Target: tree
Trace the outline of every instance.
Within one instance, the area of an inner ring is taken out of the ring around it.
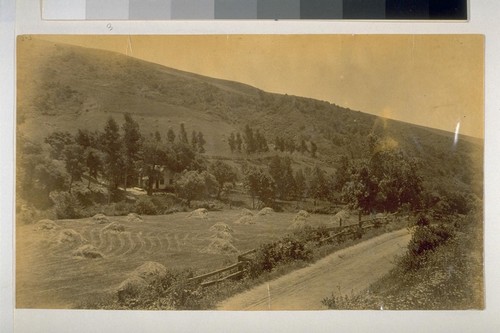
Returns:
[[[102,135],[101,142],[105,155],[104,168],[106,177],[108,181],[109,191],[109,195],[108,200],[110,200],[112,191],[116,190],[120,181],[124,164],[120,154],[121,150],[121,144],[122,144],[118,126],[115,120],[111,117],[109,117],[104,129],[104,133]]]
[[[209,169],[211,174],[213,174],[218,184],[217,197],[219,199],[225,183],[231,182],[235,181],[237,177],[235,172],[232,167],[222,161],[218,160],[211,164]]]
[[[358,208],[363,212],[368,213],[375,210],[382,211],[395,211],[400,208],[403,204],[408,204],[413,209],[418,209],[421,203],[422,182],[422,178],[418,172],[418,165],[416,161],[405,156],[401,151],[385,150],[376,151],[369,161],[364,161],[350,174],[350,179],[344,186],[342,190],[342,197],[354,208]]]
[[[167,132],[167,141],[172,144],[173,143],[174,143],[176,135],[175,134],[172,128],[169,128]]]
[[[127,112],[124,116],[125,121],[122,128],[124,132],[123,137],[123,146],[124,171],[123,169],[124,177],[124,186],[125,192],[127,189],[129,175],[136,175],[137,164],[140,158],[141,151],[141,147],[143,139],[142,135],[141,135],[138,123],[130,116]]]
[[[422,189],[422,178],[418,172],[418,165],[417,161],[404,155],[402,151],[396,150],[383,150],[375,152],[370,161],[370,167],[374,175],[378,181],[378,189],[377,208],[382,210],[393,211],[397,210],[402,204],[408,204],[414,209],[419,208]]]
[[[181,123],[180,125],[180,129],[179,138],[180,142],[184,144],[188,144],[188,139],[187,134],[184,123]]]
[[[200,153],[204,153],[205,151],[205,150],[204,146],[206,142],[204,138],[203,134],[200,130],[197,135],[198,148],[198,152]]]
[[[198,148],[198,137],[196,131],[193,130],[192,132],[191,141],[191,145],[193,149],[193,150],[197,150]]]
[[[257,129],[254,136],[254,142],[255,148],[254,146],[255,151],[261,152],[265,152],[269,151],[269,150],[266,139],[265,138],[260,132],[258,129]]]
[[[337,191],[341,191],[344,185],[349,181],[350,177],[350,162],[348,157],[344,155],[342,155],[339,160],[339,164],[336,171],[334,185],[334,189]]]
[[[40,163],[36,165],[35,170],[35,182],[33,185],[40,188],[46,193],[47,197],[50,192],[57,190],[61,190],[65,189],[67,185],[68,175],[65,169],[65,166],[63,161],[47,158],[43,158]]]
[[[310,151],[311,155],[312,158],[316,158],[317,149],[317,145],[312,140],[310,143],[311,147]]]
[[[291,167],[291,159],[287,157],[282,158],[276,155],[271,159],[269,166],[269,173],[273,179],[276,185],[276,191],[280,199],[286,199],[293,195],[295,191],[295,181],[292,168]]]
[[[238,152],[242,152],[242,142],[243,144],[242,140],[241,135],[239,132],[236,135],[236,142],[235,140],[236,147],[238,151]]]
[[[65,164],[66,170],[70,176],[68,193],[72,193],[71,192],[72,185],[75,180],[77,181],[81,180],[81,176],[82,176],[86,169],[85,157],[83,148],[79,145],[75,144],[67,145],[63,151],[63,156]]]
[[[362,212],[367,213],[371,212],[375,205],[375,201],[378,190],[378,182],[372,173],[368,165],[365,160],[351,176],[351,179],[344,186],[342,190],[342,198],[349,203],[352,208],[358,208]]]
[[[201,169],[197,159],[196,153],[190,145],[179,143],[177,143],[170,147],[166,153],[166,163],[173,171],[180,172],[184,170],[189,169],[188,170]]]
[[[228,143],[232,154],[236,149],[236,140],[234,132],[232,132],[229,137],[228,139]]]
[[[91,181],[92,178],[97,179],[98,175],[102,170],[102,152],[94,148],[89,147],[85,149],[84,154],[86,168],[89,174],[88,185],[87,187],[90,189]]]
[[[316,200],[328,199],[330,192],[329,185],[326,178],[325,172],[317,165],[312,169],[310,180],[309,190],[310,194],[314,200],[314,205],[316,205]]]
[[[89,132],[91,131],[79,129],[75,137],[74,141],[85,149],[85,148],[92,147],[96,148],[98,145],[99,133],[95,132],[96,133]]]
[[[300,200],[306,195],[307,186],[306,179],[302,170],[303,169],[298,169],[295,174],[295,193],[296,197]]]
[[[255,152],[255,141],[253,131],[253,129],[247,124],[245,127],[243,137],[246,149],[246,152],[249,154]]]
[[[74,143],[73,136],[69,132],[65,131],[56,131],[46,137],[45,142],[51,147],[50,154],[52,158],[57,159],[62,159],[63,151],[67,144],[68,145]]]
[[[261,169],[256,167],[248,167],[244,170],[245,176],[244,183],[249,193],[252,198],[252,206],[255,210],[255,198],[257,198],[265,204],[270,204],[274,201],[275,193],[275,185],[273,179],[268,175]]]
[[[155,135],[151,135],[149,138],[144,141],[143,148],[143,156],[142,165],[143,175],[146,175],[147,179],[147,194],[152,195],[153,190],[153,186],[159,178],[161,166],[165,163],[166,157],[166,153],[162,145],[161,135],[157,131]]]
[[[217,182],[214,176],[205,171],[201,172],[195,171],[184,171],[181,176],[176,182],[175,184],[178,195],[182,198],[186,199],[189,208],[192,200],[205,197],[211,193],[214,186]]]

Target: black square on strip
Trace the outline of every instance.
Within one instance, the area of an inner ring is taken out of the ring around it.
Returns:
[[[343,19],[385,19],[385,4],[386,0],[343,0]]]
[[[430,19],[437,20],[467,20],[467,0],[429,0],[429,13]]]
[[[386,0],[386,19],[429,19],[429,0]]]

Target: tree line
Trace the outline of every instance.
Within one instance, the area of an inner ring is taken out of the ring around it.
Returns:
[[[314,199],[314,204],[320,200],[345,203],[365,213],[376,211],[393,211],[404,205],[417,210],[422,204],[422,178],[418,171],[418,161],[407,156],[398,149],[380,149],[380,139],[372,136],[367,142],[369,153],[367,158],[354,160],[342,155],[338,161],[335,172],[328,172],[319,166],[294,167],[292,157],[276,155],[270,158],[267,166],[255,165],[247,161],[240,170],[220,160],[210,163],[200,154],[204,152],[205,139],[202,132],[193,131],[189,140],[185,124],[180,124],[177,134],[171,127],[164,135],[157,131],[144,136],[138,124],[129,114],[125,114],[121,126],[110,116],[101,130],[90,131],[80,129],[74,134],[64,131],[53,132],[45,138],[47,150],[40,144],[19,138],[18,183],[20,194],[42,205],[48,206],[51,192],[62,191],[71,194],[75,182],[87,180],[86,185],[89,190],[94,182],[107,187],[108,202],[119,199],[119,187],[127,188],[136,185],[139,177],[145,177],[147,194],[152,195],[154,184],[162,177],[161,170],[164,166],[177,174],[173,187],[179,197],[186,199],[188,206],[192,200],[215,196],[219,199],[238,178],[238,173],[242,174],[244,187],[254,203],[258,200],[267,205],[274,205],[277,201]],[[247,147],[249,138],[253,138],[255,146],[262,136],[248,126],[241,142]]]
[[[128,114],[124,114],[124,123],[120,126],[113,117],[109,117],[102,130],[89,131],[80,129],[74,134],[64,131],[56,131],[47,136],[44,141],[48,147],[47,151],[40,143],[31,142],[20,136],[18,142],[19,156],[18,165],[19,174],[18,183],[21,194],[45,206],[50,193],[54,191],[66,191],[71,194],[74,182],[87,178],[87,189],[91,187],[92,181],[107,184],[109,201],[120,185],[126,190],[129,186],[135,186],[140,175],[148,177],[147,191],[151,194],[153,185],[160,175],[158,166],[165,166],[176,172],[187,170],[206,170],[205,162],[199,155],[204,152],[205,139],[202,132],[193,131],[189,142],[185,124],[180,124],[178,135],[171,127],[165,134],[166,139],[157,131],[149,135],[142,135],[138,123]]]
[[[236,152],[241,153],[243,152],[249,154],[266,152],[270,151],[269,145],[265,136],[258,129],[254,129],[247,124],[244,129],[243,134],[239,132],[232,132],[228,138],[228,143],[231,153],[235,153]],[[275,137],[274,144],[274,150],[277,151],[293,153],[297,151],[303,154],[310,153],[311,157],[316,158],[317,146],[315,142],[311,141],[308,143],[303,139],[297,143],[293,138],[287,138],[279,135]]]

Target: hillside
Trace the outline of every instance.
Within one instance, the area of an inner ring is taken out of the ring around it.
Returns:
[[[302,97],[272,94],[244,84],[211,78],[180,71],[111,52],[49,42],[33,38],[19,37],[17,47],[18,90],[17,107],[17,131],[29,139],[40,141],[55,129],[73,132],[78,128],[101,129],[110,114],[121,122],[123,113],[131,113],[145,133],[158,131],[163,134],[171,127],[177,130],[180,123],[184,122],[188,131],[203,131],[206,141],[206,156],[238,160],[249,156],[232,154],[226,141],[231,132],[242,132],[246,124],[258,129],[272,143],[276,134],[297,140],[314,140],[318,146],[318,161],[297,153],[293,154],[294,163],[300,165],[322,164],[333,171],[341,156],[346,155],[355,160],[366,156],[366,147],[369,134],[377,134],[387,145],[399,147],[408,154],[422,160],[422,171],[433,184],[446,183],[458,190],[467,189],[472,184],[477,194],[482,193],[482,140],[461,136],[457,146],[453,146],[453,133],[445,132],[378,117],[325,102]]]

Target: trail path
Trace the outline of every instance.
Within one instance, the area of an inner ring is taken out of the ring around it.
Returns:
[[[352,290],[355,293],[362,291],[389,271],[394,265],[394,257],[404,253],[411,237],[408,230],[404,229],[382,235],[345,249],[336,252],[307,267],[298,270],[230,298],[221,303],[217,308],[221,310],[313,310],[326,309],[320,302],[326,297],[330,296],[333,291],[336,295],[340,286],[340,293],[350,295]]]

